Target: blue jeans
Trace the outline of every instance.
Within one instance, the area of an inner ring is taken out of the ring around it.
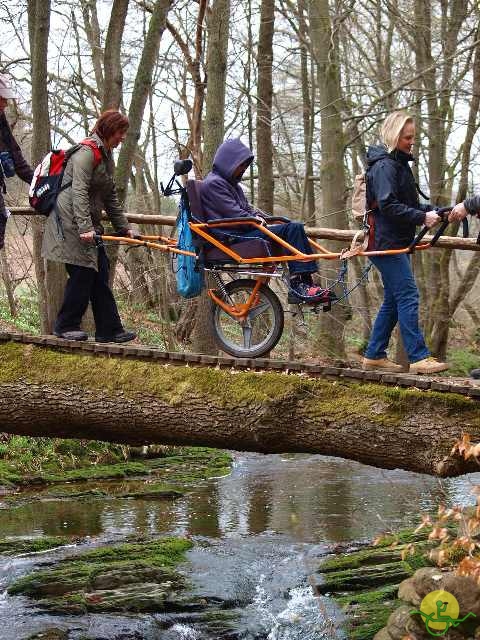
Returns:
[[[289,222],[268,226],[269,230],[294,247],[304,254],[310,254],[314,253],[306,235],[303,224],[296,222]],[[317,263],[313,260],[308,262],[296,261],[288,261],[290,274],[309,274],[317,272]],[[252,229],[251,231],[239,232],[235,236],[235,241],[247,240],[253,238],[259,238],[263,240],[269,240],[267,235],[256,229]],[[273,255],[290,255],[290,251],[283,248],[273,240],[271,241],[274,251]],[[231,231],[228,235],[232,236]]]
[[[381,274],[384,288],[384,299],[376,318],[367,348],[364,355],[370,359],[380,359],[386,357],[386,350],[393,330],[398,321],[403,344],[410,363],[416,362],[429,356],[430,354],[419,326],[419,316],[418,312],[419,300],[418,290],[412,273],[409,255],[405,254],[387,256],[373,256],[369,258]]]

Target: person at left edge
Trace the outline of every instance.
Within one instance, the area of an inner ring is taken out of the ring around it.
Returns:
[[[4,247],[4,242],[7,219],[9,215],[9,212],[5,205],[4,196],[7,190],[6,182],[5,178],[11,177],[15,174],[26,183],[30,183],[33,177],[33,170],[23,156],[20,148],[12,132],[6,117],[5,112],[9,99],[13,99],[17,97],[9,83],[6,75],[0,73],[0,157],[5,165],[5,169],[2,169],[3,163],[0,167],[0,249]]]
[[[123,328],[114,297],[109,285],[109,263],[104,246],[95,245],[95,234],[102,234],[104,230],[101,221],[104,208],[115,230],[129,237],[134,237],[118,199],[114,179],[114,165],[112,152],[125,138],[129,124],[128,119],[116,110],[109,110],[101,114],[92,131],[90,138],[100,150],[101,160],[96,164],[93,149],[85,144],[71,155],[66,165],[63,181],[72,185],[60,192],[57,201],[57,215],[50,215],[47,219],[43,241],[42,254],[45,259],[64,263],[69,277],[66,284],[63,303],[56,319],[54,330],[56,336],[71,340],[86,340],[89,336],[79,327],[90,301],[95,323],[95,339],[100,342],[126,342],[134,339],[136,334]]]

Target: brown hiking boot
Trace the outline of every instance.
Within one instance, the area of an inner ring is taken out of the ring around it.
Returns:
[[[363,358],[362,367],[363,370],[379,370],[399,373],[403,371],[403,366],[395,363],[388,359],[389,358],[373,359]]]
[[[440,361],[433,357],[428,357],[421,360],[410,364],[409,372],[415,374],[432,374],[447,370],[449,368],[448,364]]]

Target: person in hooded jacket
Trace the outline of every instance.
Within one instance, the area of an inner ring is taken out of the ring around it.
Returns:
[[[441,220],[431,206],[419,203],[418,188],[409,164],[414,159],[411,153],[415,138],[415,125],[413,120],[406,112],[398,111],[390,114],[383,123],[381,131],[382,146],[372,146],[367,151],[367,203],[373,214],[368,250],[398,249],[407,247],[414,239],[417,225],[425,225],[430,228]],[[370,370],[377,369],[400,372],[404,368],[388,359],[386,351],[394,328],[398,322],[404,347],[410,363],[410,372],[420,374],[436,373],[448,369],[448,365],[431,357],[419,325],[419,294],[412,272],[409,254],[370,256],[370,260],[380,272],[384,288],[384,299],[376,318],[363,361],[363,369]]]
[[[0,74],[0,250],[4,245],[4,241],[7,219],[10,214],[5,205],[4,196],[7,190],[5,179],[16,175],[29,185],[33,177],[33,170],[23,156],[20,148],[12,132],[6,117],[5,112],[9,99],[13,99],[17,96],[10,86],[7,78],[4,74]]]
[[[201,183],[201,198],[202,208],[205,219],[210,222],[218,219],[227,218],[255,217],[263,224],[268,223],[268,215],[252,206],[247,200],[240,183],[244,173],[254,159],[253,152],[238,139],[228,139],[219,146],[214,157],[212,170]],[[313,284],[312,274],[318,271],[315,261],[302,262],[293,260],[288,262],[290,274],[290,285],[289,302],[294,303],[302,301],[312,302],[327,301],[331,296],[331,292]],[[312,254],[312,249],[304,230],[303,223],[291,222],[269,225],[271,231],[303,253]],[[249,226],[237,226],[234,230],[224,231],[217,229],[213,232],[222,241],[227,241],[234,236],[236,242],[256,238],[264,239],[268,237],[260,231]],[[299,294],[301,298],[294,295]]]

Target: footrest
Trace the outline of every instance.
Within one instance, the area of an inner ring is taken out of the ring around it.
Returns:
[[[287,300],[289,304],[308,304],[317,305],[322,304],[329,308],[323,310],[330,310],[332,302],[338,300],[338,297],[332,290],[324,289],[321,294],[314,296],[303,296],[293,291],[289,291]]]

